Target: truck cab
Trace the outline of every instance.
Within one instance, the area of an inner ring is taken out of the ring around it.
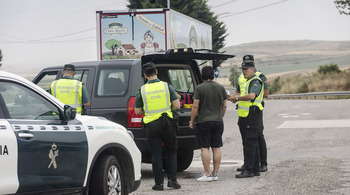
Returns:
[[[177,124],[178,152],[178,172],[187,169],[191,164],[193,157],[193,152],[196,148],[195,141],[196,130],[190,129],[188,125],[190,120],[191,107],[194,90],[196,86],[203,82],[200,72],[200,66],[212,64],[216,69],[216,64],[218,60],[224,60],[235,57],[232,55],[218,53],[208,50],[194,50],[189,48],[185,49],[171,49],[165,52],[159,52],[144,55],[139,59],[114,60],[82,62],[71,63],[76,67],[76,73],[75,78],[84,83],[89,94],[91,103],[90,107],[84,108],[84,113],[88,115],[101,116],[118,123],[124,126],[133,133],[137,145],[142,154],[142,163],[151,163],[151,153],[150,153],[145,132],[142,127],[142,115],[136,115],[134,110],[136,94],[139,90],[146,82],[141,69],[142,65],[150,61],[154,62],[158,71],[158,78],[172,85],[178,94],[181,95],[181,107],[177,112],[176,120]],[[46,90],[49,90],[51,82],[62,77],[63,65],[45,68],[33,79],[34,83]]]

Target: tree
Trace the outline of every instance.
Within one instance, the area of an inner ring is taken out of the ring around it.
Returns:
[[[171,0],[170,8],[181,13],[196,19],[202,22],[212,26],[212,47],[214,51],[218,51],[225,46],[225,40],[227,36],[227,29],[224,23],[218,20],[218,15],[214,14],[210,9],[207,4],[207,0]],[[167,8],[167,0],[128,0],[129,2],[128,8],[131,9],[156,8]]]
[[[114,39],[112,39],[108,40],[105,44],[105,45],[108,49],[112,50],[112,55],[115,55],[115,49],[119,47],[121,44],[121,42]]]
[[[341,71],[338,66],[339,65],[335,64],[331,63],[332,64],[326,65],[328,64],[319,66],[318,70],[316,71],[321,74],[334,73],[340,73]]]
[[[2,65],[2,63],[1,62],[3,57],[1,48],[0,50],[0,69]]]
[[[334,2],[340,14],[349,15],[350,15],[350,0],[335,0]]]
[[[238,66],[236,65],[234,65],[230,64],[231,68],[230,71],[230,75],[229,80],[232,86],[235,87],[237,86],[239,75],[240,77],[241,71],[238,70]]]

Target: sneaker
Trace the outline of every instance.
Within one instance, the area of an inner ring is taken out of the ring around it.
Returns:
[[[210,177],[214,180],[212,181],[218,181],[218,176],[216,174],[212,174],[208,176]]]
[[[198,178],[197,177],[197,181],[202,182],[209,182],[213,181],[213,178],[209,176],[206,176],[204,173],[204,175]]]
[[[167,186],[170,187],[174,188],[175,189],[180,189],[181,187],[181,185],[175,180],[169,180]]]

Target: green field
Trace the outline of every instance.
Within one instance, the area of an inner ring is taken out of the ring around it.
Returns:
[[[332,63],[336,64],[340,67],[345,66],[349,66],[350,64],[350,56],[344,56],[346,57],[341,57],[324,60],[315,61],[311,62],[300,63],[286,64],[287,63],[279,64],[275,64],[260,66],[257,63],[256,68],[266,74],[280,73],[292,71],[298,71],[314,69],[318,69],[319,66]],[[230,66],[225,66],[227,67],[220,67],[219,69],[220,73],[220,77],[222,77],[229,76],[230,72]]]

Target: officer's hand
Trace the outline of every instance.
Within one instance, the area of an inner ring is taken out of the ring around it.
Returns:
[[[236,103],[237,101],[237,96],[235,94],[231,99],[232,104],[233,103]]]
[[[228,101],[231,101],[229,102],[234,103],[233,101],[234,99],[234,95],[228,95]]]

